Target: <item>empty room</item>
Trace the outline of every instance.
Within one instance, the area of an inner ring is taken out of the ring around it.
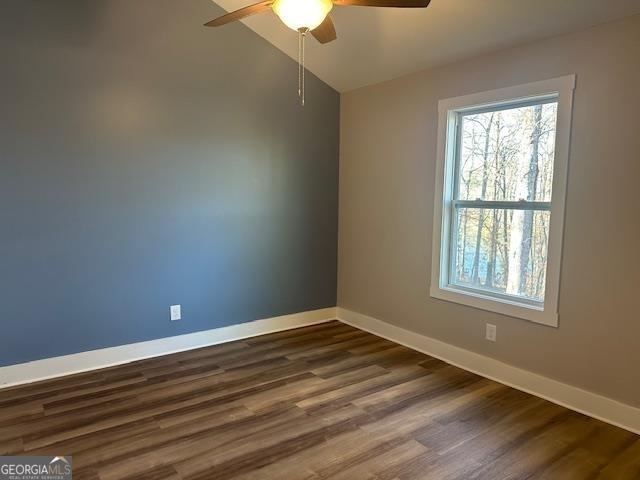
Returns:
[[[0,0],[0,480],[426,480],[640,480],[640,0],[63,0]]]

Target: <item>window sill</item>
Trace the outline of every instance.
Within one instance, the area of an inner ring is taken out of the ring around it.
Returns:
[[[445,287],[431,286],[430,293],[431,297],[496,313],[522,319],[541,324],[554,327],[558,327],[558,316],[557,312],[551,312],[532,305],[510,301],[505,299],[500,299],[479,293],[465,291],[457,289],[454,287]]]

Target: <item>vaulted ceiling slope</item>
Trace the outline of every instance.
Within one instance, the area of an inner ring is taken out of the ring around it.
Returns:
[[[307,68],[338,91],[347,91],[439,65],[517,44],[573,31],[640,13],[640,0],[433,0],[427,9],[400,9],[361,7],[334,7],[332,14],[338,33],[338,40],[322,46],[310,38],[307,44],[306,59]],[[297,33],[287,28],[271,11],[245,19],[244,23],[275,46],[297,60]],[[258,0],[215,0],[218,5],[229,12]],[[221,12],[217,9],[212,9],[212,18]],[[215,38],[216,32],[213,28],[210,37]],[[236,25],[220,28],[240,28]]]

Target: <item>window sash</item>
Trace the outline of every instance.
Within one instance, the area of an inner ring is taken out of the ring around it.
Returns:
[[[539,211],[551,211],[551,202],[547,202],[527,201],[523,200],[517,201],[496,201],[474,200],[452,200],[452,205],[455,209],[464,208],[495,209],[520,210]]]
[[[460,175],[462,132],[463,117],[483,113],[496,112],[518,108],[529,107],[554,103],[559,103],[559,94],[546,95],[547,96],[510,102],[506,102],[483,107],[475,107],[455,112],[455,119],[454,156],[453,177],[453,202],[462,202],[459,199]],[[550,209],[551,201],[547,202],[528,202],[523,199],[518,202],[525,202],[531,204],[548,204]],[[515,202],[513,201],[505,201],[505,206]],[[508,206],[503,208],[513,209],[518,207],[512,207]],[[487,208],[501,208],[488,206]],[[493,201],[485,201],[490,203]],[[483,201],[479,199],[476,201]]]
[[[547,202],[509,201],[505,202],[499,201],[470,201],[456,200],[451,202],[453,206],[454,212],[450,215],[451,221],[450,236],[448,244],[448,269],[446,282],[447,286],[472,294],[501,300],[518,304],[525,304],[542,310],[544,306],[544,302],[523,296],[508,294],[480,288],[476,288],[454,282],[457,264],[458,238],[458,231],[459,229],[457,212],[459,208],[507,209],[530,211],[551,211],[551,203]]]

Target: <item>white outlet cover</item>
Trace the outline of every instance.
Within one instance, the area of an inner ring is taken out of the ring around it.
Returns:
[[[171,306],[170,307],[170,317],[171,321],[181,320],[181,305],[173,305]]]
[[[497,329],[496,325],[487,323],[486,326],[486,333],[485,338],[490,341],[494,342],[496,341]]]

